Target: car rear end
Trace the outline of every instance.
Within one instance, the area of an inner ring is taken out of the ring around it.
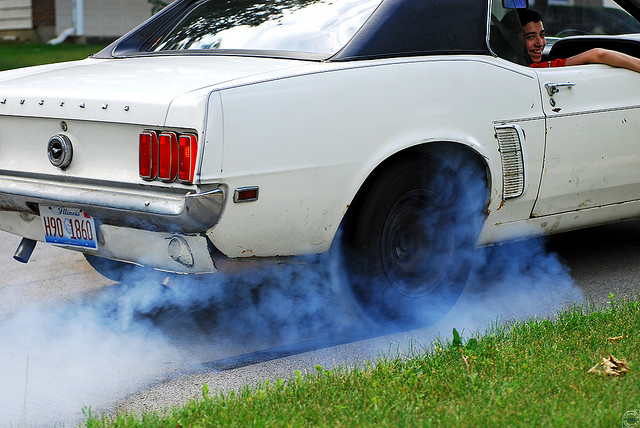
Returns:
[[[114,66],[102,60],[88,60],[63,68],[56,67],[27,70],[20,74],[11,71],[0,87],[0,229],[25,237],[15,257],[26,262],[36,242],[41,241],[116,260],[129,261],[165,270],[181,272],[210,272],[215,271],[204,232],[215,224],[221,212],[224,195],[217,185],[198,186],[198,173],[204,123],[204,101],[195,100],[187,107],[180,126],[166,125],[170,104],[193,86],[160,89],[156,93],[140,84],[135,76],[126,77],[126,73],[143,73],[146,66],[108,70]],[[160,88],[163,80],[156,77],[155,83]]]

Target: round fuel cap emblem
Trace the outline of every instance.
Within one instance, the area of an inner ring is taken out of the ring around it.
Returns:
[[[50,138],[47,149],[48,157],[52,165],[62,169],[67,168],[71,162],[73,154],[73,150],[71,142],[69,138],[62,134],[57,134]]]

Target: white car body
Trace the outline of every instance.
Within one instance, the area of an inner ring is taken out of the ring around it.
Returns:
[[[33,204],[26,210],[25,201],[81,208],[90,214],[137,218],[138,214],[180,216],[189,197],[217,191],[218,216],[202,229],[145,226],[119,220],[98,222],[98,249],[72,248],[86,253],[174,272],[201,273],[217,271],[216,263],[236,259],[292,256],[328,252],[350,205],[370,175],[387,160],[408,149],[443,142],[466,148],[484,161],[488,174],[488,198],[485,220],[477,244],[484,245],[518,237],[547,234],[640,216],[640,153],[638,149],[640,73],[598,65],[536,70],[493,55],[459,53],[401,56],[343,61],[312,61],[261,56],[193,55],[147,55],[119,58],[90,58],[82,61],[3,72],[0,77],[0,229],[37,241],[45,241],[42,222]],[[157,129],[196,133],[199,144],[194,184],[151,182],[139,178],[138,139],[141,132]],[[47,141],[62,132],[73,142],[73,163],[66,169],[55,168],[47,157]],[[258,188],[257,200],[234,202],[235,190]],[[514,151],[507,155],[497,136],[502,130],[515,139]],[[572,83],[550,96],[546,85]],[[176,248],[168,249],[173,238],[180,238]]]

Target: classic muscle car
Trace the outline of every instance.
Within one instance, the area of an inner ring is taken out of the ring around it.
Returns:
[[[24,237],[14,257],[25,263],[38,240],[82,252],[96,269],[118,280],[119,267],[129,264],[177,273],[213,273],[246,260],[268,260],[324,253],[337,246],[344,251],[355,294],[367,309],[390,318],[404,317],[409,307],[456,299],[470,269],[466,248],[640,217],[640,74],[603,65],[532,69],[523,53],[522,35],[504,27],[503,18],[513,8],[532,8],[548,17],[549,59],[564,57],[598,46],[640,55],[640,2],[633,0],[567,2],[531,0],[178,0],[88,60],[0,72],[0,229]]]

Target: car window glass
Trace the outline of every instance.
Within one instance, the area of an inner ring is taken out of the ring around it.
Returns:
[[[561,39],[573,36],[586,35],[616,35],[640,33],[640,23],[612,0],[529,0],[529,8],[542,14],[547,42],[547,53],[555,42]],[[495,54],[511,61],[526,65],[527,57],[523,55],[523,37],[519,23],[514,20],[514,14],[508,14],[514,9],[504,8],[502,0],[492,0],[492,14],[490,28],[490,47]]]
[[[492,0],[490,31],[489,40],[491,49],[497,56],[522,65],[527,65],[530,61],[526,52],[524,44],[524,37],[520,23],[515,14],[515,9],[504,7],[502,0]]]
[[[348,42],[380,3],[381,0],[272,0],[261,3],[243,0],[208,0],[197,3],[169,33],[148,50],[152,51],[229,49],[280,50],[331,54],[336,52]]]
[[[577,35],[616,35],[636,33],[640,32],[640,23],[625,11],[612,0],[529,0],[529,7],[539,12],[544,17],[545,30],[547,37],[560,38]]]

